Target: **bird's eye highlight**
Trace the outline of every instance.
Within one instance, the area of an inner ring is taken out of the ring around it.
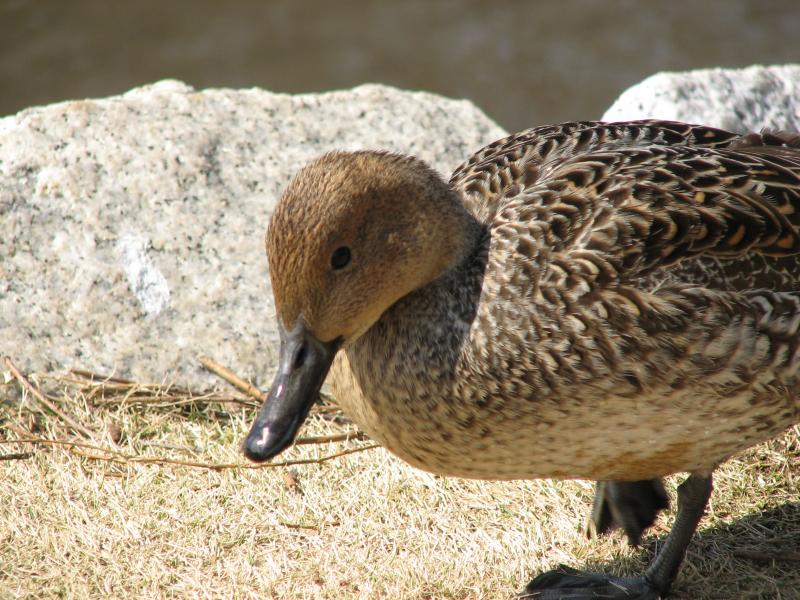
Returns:
[[[350,262],[351,256],[351,252],[349,247],[343,246],[336,249],[333,253],[331,257],[331,265],[334,270],[342,269]]]

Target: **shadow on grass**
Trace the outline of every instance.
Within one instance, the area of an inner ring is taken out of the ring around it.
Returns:
[[[693,538],[670,598],[691,600],[800,599],[800,502],[791,502],[703,528],[703,523]],[[642,573],[666,540],[666,534],[646,541],[641,551],[611,560],[587,562],[578,566],[582,569],[619,575],[634,575]]]

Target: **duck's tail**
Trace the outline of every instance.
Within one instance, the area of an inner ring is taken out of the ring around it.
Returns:
[[[635,481],[597,481],[591,516],[587,528],[587,534],[591,537],[605,533],[616,528],[623,528],[631,546],[638,546],[643,532],[654,523],[659,511],[668,508],[669,502],[663,483],[660,479]]]
[[[728,149],[749,154],[779,156],[791,159],[800,159],[800,133],[777,130],[764,129],[761,133],[751,133],[734,140],[729,144]]]

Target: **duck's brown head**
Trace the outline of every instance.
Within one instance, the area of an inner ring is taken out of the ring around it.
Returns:
[[[281,342],[278,371],[266,401],[252,427],[243,447],[247,457],[257,461],[268,460],[290,445],[317,396],[337,351],[367,331],[391,305],[407,294],[426,285],[451,268],[466,249],[472,221],[455,192],[430,168],[417,159],[381,152],[364,151],[328,153],[300,170],[287,188],[270,221],[266,243]]]

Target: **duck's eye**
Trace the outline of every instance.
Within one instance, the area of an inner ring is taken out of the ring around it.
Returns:
[[[334,270],[342,269],[350,262],[351,256],[351,252],[349,247],[343,246],[336,249],[333,253],[331,257],[331,265]]]

